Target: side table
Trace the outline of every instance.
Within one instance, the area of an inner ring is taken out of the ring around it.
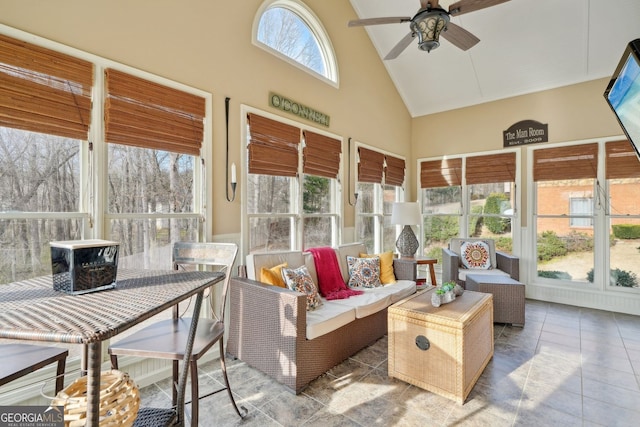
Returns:
[[[415,259],[417,265],[428,265],[430,274],[431,286],[437,286],[435,271],[435,264],[437,263],[437,259],[420,256],[416,256]],[[417,283],[425,283],[427,279],[423,278],[417,279]]]

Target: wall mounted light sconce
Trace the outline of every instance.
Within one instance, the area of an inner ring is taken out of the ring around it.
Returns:
[[[231,164],[231,186],[232,194],[230,198],[229,193],[229,106],[230,98],[226,96],[225,101],[226,141],[226,168],[225,179],[226,197],[227,201],[232,202],[235,200],[237,183],[236,168],[235,162]]]
[[[348,202],[350,206],[355,206],[357,203],[358,197],[358,193],[356,192],[353,193],[354,197],[354,201],[352,204],[351,199],[351,179],[352,173],[351,169],[352,165],[352,161],[351,154],[352,150],[351,145],[351,137],[349,137],[348,142],[348,188],[347,190],[349,194],[349,197]]]

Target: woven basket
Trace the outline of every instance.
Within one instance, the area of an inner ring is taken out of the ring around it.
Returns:
[[[101,372],[100,389],[100,427],[132,426],[136,418],[140,402],[139,390],[135,383],[127,374],[117,370],[110,370]],[[87,375],[77,379],[70,385],[58,393],[52,401],[52,406],[64,406],[64,417],[65,427],[85,426],[86,422],[87,398]]]

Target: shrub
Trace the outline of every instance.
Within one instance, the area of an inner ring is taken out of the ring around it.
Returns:
[[[610,284],[614,286],[629,287],[634,287],[638,286],[637,275],[633,272],[622,270],[617,268],[613,270],[610,270]],[[593,284],[594,278],[594,270],[592,267],[587,274],[587,280]]]
[[[434,258],[437,259],[439,264],[442,264],[442,248],[438,247],[433,247],[426,252],[426,257],[430,258]]]
[[[510,253],[512,253],[512,244],[513,242],[511,237],[499,237],[495,239],[495,242],[496,250],[503,252]]]
[[[473,206],[471,209],[472,216],[470,216],[469,227],[470,236],[478,236],[482,234],[483,218],[481,215],[483,212],[483,206]]]
[[[457,237],[459,230],[458,216],[434,216],[428,218],[425,222],[425,242],[430,242],[434,241],[441,242],[448,242],[453,237]]]
[[[640,225],[630,224],[620,224],[612,226],[613,233],[616,238],[623,239],[636,239],[640,238]]]
[[[538,235],[537,242],[537,249],[538,253],[537,256],[539,261],[548,261],[556,257],[567,255],[568,251],[564,242],[554,231],[545,231]]]
[[[572,230],[568,235],[560,237],[564,242],[568,252],[587,252],[593,250],[593,238],[585,233],[577,232]]]
[[[555,279],[563,279],[570,280],[572,279],[571,275],[566,272],[561,271],[549,270],[551,271],[542,270],[538,270],[537,273],[538,277],[548,278]]]
[[[501,202],[510,200],[504,193],[492,193],[487,198],[485,202],[484,209],[484,214],[501,214]],[[484,217],[484,224],[493,234],[502,234],[508,231],[509,224],[509,220],[505,218],[493,217]]]

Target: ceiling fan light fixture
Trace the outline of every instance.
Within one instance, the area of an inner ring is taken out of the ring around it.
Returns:
[[[425,9],[421,11],[411,20],[410,27],[413,32],[418,38],[418,48],[428,52],[440,46],[439,39],[440,33],[444,30],[449,22],[449,15],[442,9]]]

